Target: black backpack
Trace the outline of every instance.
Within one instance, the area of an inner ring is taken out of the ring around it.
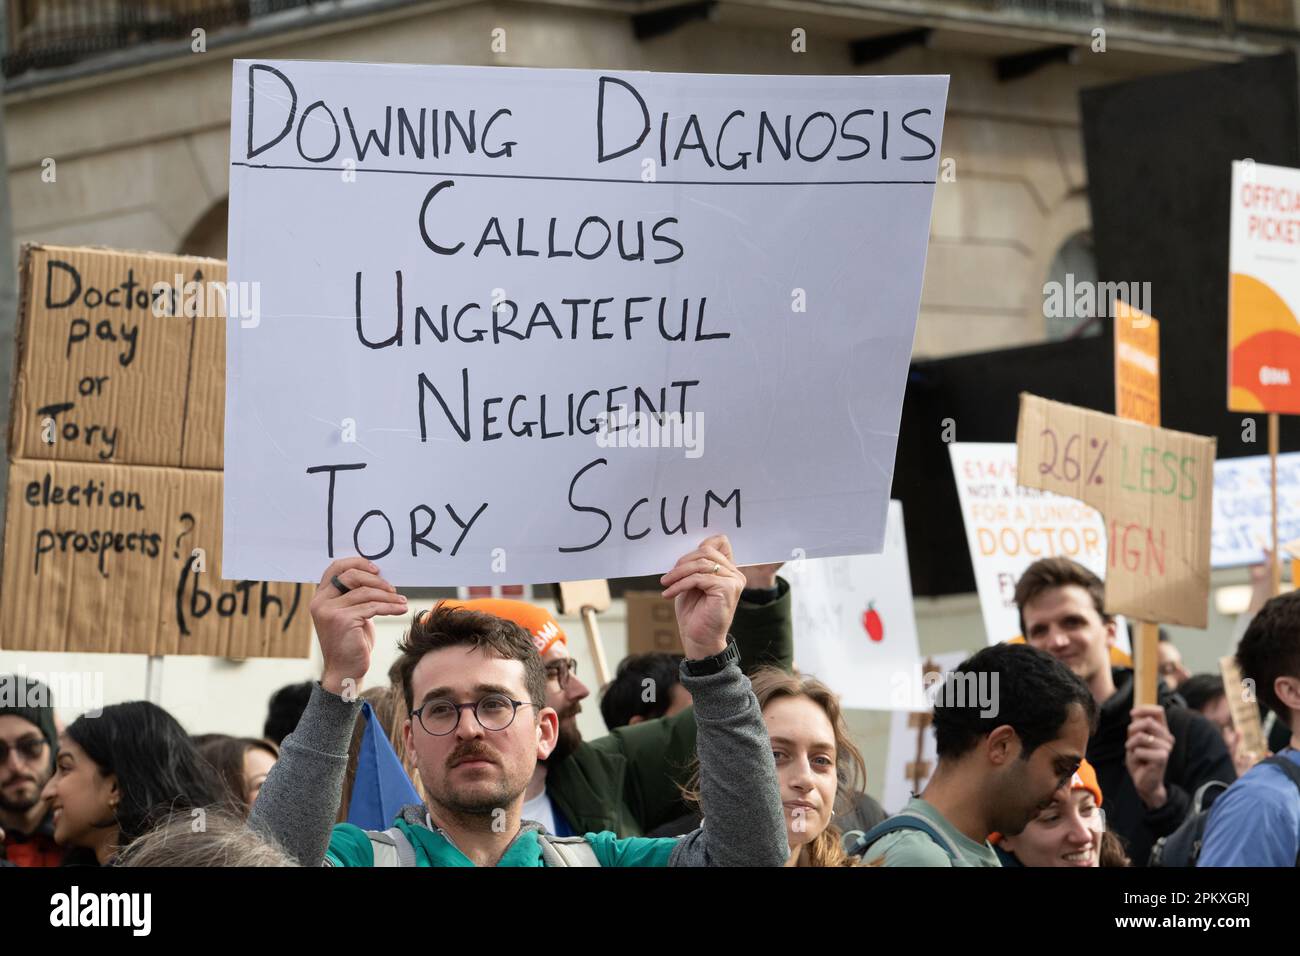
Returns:
[[[1152,849],[1148,863],[1152,867],[1195,867],[1202,850],[1205,831],[1212,801],[1231,785],[1213,779],[1201,785],[1195,793],[1188,814],[1178,828],[1168,835],[1158,839]],[[1300,792],[1300,766],[1285,757],[1275,756],[1259,762],[1278,767],[1288,776]]]

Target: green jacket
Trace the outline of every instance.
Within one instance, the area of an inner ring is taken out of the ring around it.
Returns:
[[[690,811],[682,800],[680,787],[688,783],[696,756],[696,723],[692,707],[677,714],[617,729],[602,738],[582,743],[572,755],[547,770],[546,792],[577,833],[610,831],[621,837],[640,836]],[[730,629],[741,655],[741,668],[748,674],[764,664],[790,671],[793,665],[793,644],[790,584],[778,578],[778,596],[767,605],[741,600]]]

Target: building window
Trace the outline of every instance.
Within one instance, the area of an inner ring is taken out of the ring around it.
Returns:
[[[1102,324],[1093,296],[1079,297],[1075,292],[1088,284],[1096,290],[1098,275],[1092,235],[1089,231],[1077,232],[1063,243],[1053,259],[1046,276],[1043,291],[1044,313],[1047,341],[1056,341],[1102,334]],[[1083,309],[1078,308],[1081,301],[1086,303]]]

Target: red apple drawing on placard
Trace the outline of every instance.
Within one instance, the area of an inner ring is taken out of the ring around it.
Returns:
[[[884,633],[884,629],[883,622],[879,613],[874,610],[874,602],[871,602],[863,616],[863,625],[871,640],[875,642],[879,642],[883,639]]]

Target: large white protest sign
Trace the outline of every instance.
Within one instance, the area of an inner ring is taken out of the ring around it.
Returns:
[[[886,710],[909,705],[921,696],[920,653],[913,606],[901,502],[890,502],[883,554],[797,560],[786,565],[781,572],[791,584],[797,668],[820,679],[838,693],[845,707]]]
[[[530,583],[662,572],[707,534],[727,533],[743,563],[880,551],[923,269],[947,85],[947,77],[737,76],[239,60],[234,63],[229,230],[229,279],[258,285],[259,314],[229,320],[223,576],[315,580],[331,557],[362,553],[398,584]]]
[[[1261,562],[1271,539],[1270,480],[1270,461],[1267,455],[1217,460],[1214,464],[1214,487],[1212,503],[1211,564],[1214,568],[1232,567]],[[1279,541],[1283,543],[1300,538],[1300,453],[1279,454],[1277,461]]]
[[[951,443],[949,450],[988,643],[995,644],[1022,634],[1014,598],[1015,584],[1026,569],[1039,558],[1062,555],[1078,562],[1105,580],[1107,560],[1107,537],[1104,521],[1098,511],[1076,500],[1021,486],[1017,484],[1017,451],[1015,443]],[[1121,617],[1117,631],[1117,646],[1127,654],[1130,646],[1127,629]]]

